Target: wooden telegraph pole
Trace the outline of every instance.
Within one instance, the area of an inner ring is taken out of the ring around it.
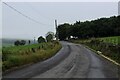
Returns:
[[[58,36],[58,29],[57,31],[58,27],[57,24],[57,20],[55,20],[55,24],[56,30],[56,39],[57,41],[59,37]]]

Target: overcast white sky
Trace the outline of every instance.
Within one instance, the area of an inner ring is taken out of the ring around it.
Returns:
[[[39,21],[41,24],[36,23],[22,16],[18,13],[13,10],[7,6],[3,4],[2,5],[2,18],[3,23],[2,26],[2,37],[5,38],[17,38],[28,39],[32,39],[35,37],[42,36],[40,35],[45,36],[45,35],[48,31],[52,31],[55,32],[54,20],[57,19],[59,24],[67,22],[72,24],[73,23],[76,21],[80,20],[81,21],[96,19],[102,17],[108,17],[116,15],[118,15],[118,0],[106,0],[106,2],[96,2],[93,0],[91,0],[92,2],[85,0],[87,2],[71,2],[73,3],[67,2],[7,2],[7,4],[8,4],[17,9],[17,10],[30,17],[37,21]],[[50,0],[52,1],[54,0]],[[103,0],[99,0],[101,1]]]

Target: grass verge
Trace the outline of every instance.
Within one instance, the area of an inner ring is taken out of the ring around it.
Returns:
[[[111,37],[106,37],[98,38],[99,40],[103,40],[103,42],[110,43],[117,45],[120,44],[120,36],[115,36]]]
[[[54,41],[54,42],[45,43],[35,44],[22,46],[6,47],[2,48],[2,63],[3,61],[2,65],[2,69],[4,73],[5,71],[15,67],[17,67],[27,64],[34,63],[45,60],[51,57],[57,53],[61,48],[61,46],[59,42]]]
[[[116,62],[120,64],[120,45],[118,44],[115,45],[113,42],[113,45],[111,41],[111,43],[103,41],[104,40],[101,41],[102,38],[96,38],[98,39],[94,39],[82,40],[73,40],[70,42],[83,44],[96,51],[97,52],[102,52],[99,54],[104,55],[109,58],[110,58]],[[114,37],[109,37],[109,39],[112,38],[116,38]]]

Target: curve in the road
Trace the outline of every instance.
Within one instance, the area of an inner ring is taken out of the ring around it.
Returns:
[[[28,67],[21,70],[15,71],[10,73],[6,75],[4,75],[4,77],[8,77],[25,78],[118,78],[118,69],[116,65],[115,65],[103,58],[93,52],[81,45],[72,43],[64,42],[65,41],[61,42],[61,43],[63,47],[56,55],[51,58],[47,60],[33,65]]]
[[[42,62],[37,63],[30,66],[25,67],[25,68],[14,71],[11,72],[4,75],[3,74],[3,78],[31,78],[31,77],[36,75],[39,74],[40,74],[52,68],[53,67],[55,67],[57,65],[67,57],[69,56],[70,50],[71,50],[69,45],[64,45],[63,43],[62,47],[63,46],[61,50],[54,56],[49,59]]]

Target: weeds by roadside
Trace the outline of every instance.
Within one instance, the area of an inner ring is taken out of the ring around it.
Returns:
[[[32,63],[36,63],[36,62],[44,60],[49,58],[56,54],[59,50],[60,50],[61,46],[59,42],[53,41],[54,42],[44,43],[37,44],[27,45],[22,46],[8,47],[4,47],[2,50],[2,62],[3,60],[2,70],[5,71],[14,67],[16,67],[27,64]]]
[[[94,39],[79,40],[71,40],[71,42],[78,43],[86,45],[95,50],[98,51],[102,52],[102,54],[108,57],[109,57],[119,63],[120,63],[120,45],[115,43],[115,44],[112,42],[110,42],[114,40],[109,40],[109,42],[105,41],[109,39],[107,38],[106,40],[102,40],[106,38],[95,38],[97,39],[93,38]],[[112,38],[111,36],[110,38]]]

